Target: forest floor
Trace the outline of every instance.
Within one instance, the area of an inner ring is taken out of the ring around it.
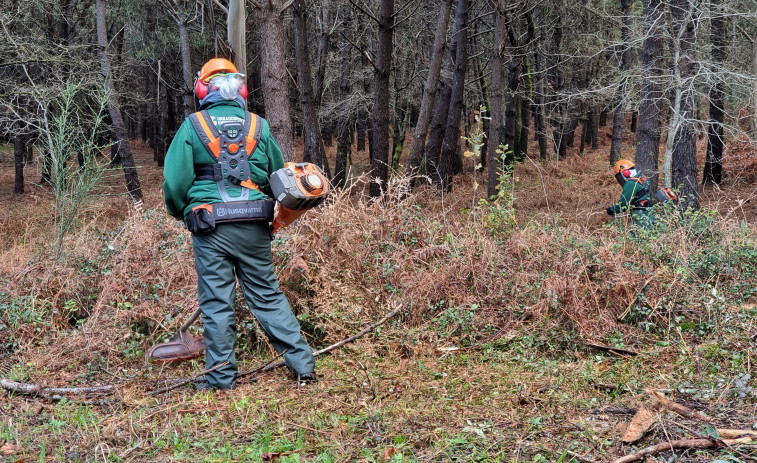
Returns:
[[[274,251],[279,277],[312,346],[318,349],[344,339],[396,307],[402,313],[371,333],[317,360],[318,383],[301,388],[281,369],[240,381],[234,392],[205,392],[188,385],[163,394],[149,394],[174,379],[186,378],[205,369],[200,359],[164,367],[146,362],[145,351],[171,334],[196,306],[190,235],[164,213],[161,194],[162,176],[146,146],[132,144],[145,197],[145,211],[136,212],[123,197],[122,174],[116,170],[82,208],[74,229],[66,234],[56,256],[55,204],[50,188],[36,184],[38,163],[27,167],[27,194],[14,198],[11,147],[0,146],[0,197],[4,205],[0,228],[0,378],[54,388],[117,385],[116,393],[52,398],[14,393],[0,393],[0,459],[10,462],[59,461],[498,462],[610,462],[654,444],[700,437],[713,449],[682,448],[660,452],[650,462],[757,462],[756,447],[717,439],[720,429],[757,430],[755,385],[757,301],[757,208],[754,151],[733,141],[729,146],[723,186],[701,190],[702,213],[660,215],[658,229],[633,237],[622,221],[609,219],[603,209],[617,200],[620,191],[608,167],[609,139],[603,131],[599,149],[548,163],[528,160],[518,164],[499,201],[482,201],[481,173],[474,174],[470,159],[446,198],[427,186],[405,195],[406,179],[388,184],[386,202],[367,201],[364,175],[274,239]],[[240,298],[238,313],[240,370],[250,370],[270,360],[272,352]],[[652,409],[651,418],[628,427],[639,408]],[[367,153],[353,155],[358,172],[367,165]],[[638,430],[637,442],[625,443],[621,437]]]

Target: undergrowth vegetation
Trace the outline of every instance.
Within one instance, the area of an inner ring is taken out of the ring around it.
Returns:
[[[600,226],[592,209],[598,198],[565,198],[553,192],[573,183],[571,173],[526,161],[505,178],[499,196],[485,201],[469,176],[456,179],[455,194],[440,198],[434,186],[420,186],[409,192],[410,178],[397,178],[388,185],[383,201],[370,201],[362,194],[367,180],[362,176],[274,238],[273,247],[279,278],[312,346],[317,349],[345,338],[397,306],[402,315],[351,345],[317,361],[322,382],[308,389],[293,388],[283,372],[273,372],[228,394],[195,393],[189,386],[158,398],[145,395],[166,378],[184,377],[203,369],[200,360],[173,366],[150,365],[144,360],[148,348],[173,333],[196,306],[190,234],[162,210],[158,188],[148,194],[144,214],[127,209],[121,199],[110,197],[90,206],[67,237],[57,262],[51,252],[54,233],[36,218],[23,228],[17,212],[2,219],[3,238],[0,299],[0,371],[2,378],[51,386],[122,384],[116,398],[58,401],[7,396],[0,400],[4,418],[0,426],[0,443],[16,442],[15,456],[62,461],[113,461],[258,460],[275,454],[282,461],[567,461],[623,454],[629,449],[618,442],[618,417],[597,412],[608,405],[639,406],[636,394],[648,387],[668,389],[738,426],[752,426],[754,415],[733,411],[753,403],[753,326],[757,316],[757,231],[753,225],[709,206],[696,213],[659,209],[655,228],[639,231],[620,219]],[[240,299],[238,312],[240,369],[255,367],[271,357],[272,352]],[[605,171],[588,159],[578,161],[590,181],[594,176],[605,198],[617,194]],[[638,354],[633,356],[591,349],[594,343]],[[33,195],[42,210],[51,204]]]

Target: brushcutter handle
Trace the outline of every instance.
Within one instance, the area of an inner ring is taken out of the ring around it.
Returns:
[[[201,309],[197,308],[184,323],[180,328],[179,331],[184,331],[188,330],[191,325],[198,319],[201,313]]]

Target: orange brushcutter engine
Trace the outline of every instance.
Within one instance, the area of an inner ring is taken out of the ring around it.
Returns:
[[[273,233],[291,223],[302,215],[309,209],[316,207],[324,201],[329,190],[328,180],[323,173],[314,163],[299,163],[289,162],[282,168],[274,172],[270,178],[270,185],[274,195],[274,199],[279,202],[278,212],[273,221]]]

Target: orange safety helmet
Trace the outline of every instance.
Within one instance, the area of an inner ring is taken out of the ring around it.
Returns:
[[[238,73],[236,66],[230,61],[224,58],[213,58],[204,64],[200,71],[197,74],[197,79],[194,90],[197,98],[201,100],[205,98],[210,91],[208,83],[213,76],[220,73]],[[245,83],[240,90],[240,94],[244,100],[247,98],[247,88]]]
[[[629,170],[635,167],[635,163],[629,160],[625,159],[620,159],[615,165],[615,174],[620,173],[626,170]]]
[[[635,162],[625,159],[620,159],[615,165],[615,177],[618,182],[622,185],[625,183],[626,179],[632,177],[635,173],[631,171],[635,169]]]

